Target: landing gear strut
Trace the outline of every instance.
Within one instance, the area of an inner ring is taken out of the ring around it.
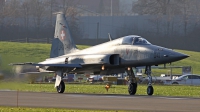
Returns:
[[[63,93],[65,90],[65,84],[63,80],[62,81],[63,75],[63,74],[62,70],[60,70],[56,71],[56,72],[55,76],[56,74],[55,88],[56,88],[58,93]]]
[[[152,95],[154,91],[152,84],[152,80],[151,71],[151,66],[146,66],[145,71],[145,73],[148,77],[148,82],[147,93],[148,95]]]
[[[135,94],[137,91],[137,81],[135,77],[135,75],[132,68],[128,67],[127,73],[128,73],[129,78],[128,83],[129,81],[128,91],[130,95],[135,95]]]
[[[59,85],[59,86],[56,87],[58,93],[63,93],[65,90],[65,85],[63,80],[62,80]]]

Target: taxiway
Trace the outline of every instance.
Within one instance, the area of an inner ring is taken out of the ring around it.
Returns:
[[[85,109],[106,110],[139,110],[159,112],[163,111],[164,112],[195,112],[200,111],[200,98],[193,98],[175,97],[171,97],[149,96],[136,96],[138,95],[132,96],[126,95],[106,94],[108,95],[102,94],[70,94],[66,93],[62,94],[55,93],[35,92],[27,92],[7,91],[0,91],[0,106],[9,106],[30,107],[45,107],[56,108]]]

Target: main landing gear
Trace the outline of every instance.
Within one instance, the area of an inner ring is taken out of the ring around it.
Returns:
[[[62,81],[63,76],[63,72],[61,71],[56,71],[56,72],[55,76],[56,75],[55,88],[56,88],[58,93],[63,93],[65,90],[65,84],[63,80]]]
[[[128,91],[130,95],[135,95],[135,94],[137,91],[137,81],[134,73],[132,68],[130,67],[128,67],[127,73],[129,77],[128,83],[129,81]]]
[[[65,84],[63,80],[62,79],[58,87],[57,85],[56,87],[58,93],[63,93],[65,90]]]
[[[146,66],[145,70],[145,74],[148,76],[148,81],[147,94],[149,95],[153,95],[154,90],[152,85],[152,81],[151,70],[151,66]]]
[[[137,81],[134,73],[132,68],[130,67],[129,66],[127,71],[129,78],[128,83],[129,81],[128,91],[130,95],[135,95],[135,94],[137,91]],[[151,67],[152,66],[146,66],[145,71],[145,75],[146,73],[148,77],[148,81],[147,94],[149,95],[153,95],[154,90],[152,84],[151,68]]]

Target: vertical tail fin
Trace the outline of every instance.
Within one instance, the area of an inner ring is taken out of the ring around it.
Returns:
[[[78,49],[77,48],[72,38],[69,28],[68,23],[67,23],[65,15],[62,13],[58,13],[60,14],[57,14],[55,30],[54,38],[52,42],[50,57],[51,58],[52,58],[63,55],[69,53],[73,52]]]

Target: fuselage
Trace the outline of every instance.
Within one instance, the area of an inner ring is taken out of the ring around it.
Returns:
[[[88,48],[75,52],[71,53],[61,56],[62,57],[67,57],[75,55],[79,55],[98,54],[119,54],[120,56],[120,65],[123,66],[132,66],[136,67],[137,66],[156,65],[167,63],[169,63],[180,60],[184,58],[189,57],[187,55],[174,51],[170,49],[154,45],[150,44],[151,43],[145,44],[131,44],[131,45],[127,43],[125,44],[123,44],[123,40],[127,38],[130,38],[139,37],[141,36],[131,35],[129,36],[124,37],[111,41],[98,45]]]
[[[143,38],[139,36],[134,35],[130,35],[130,36],[123,37],[118,39],[101,44],[91,47],[81,50],[64,55],[57,57],[57,59],[68,58],[73,56],[96,55],[100,54],[98,55],[106,54],[104,55],[114,54],[118,54],[120,59],[119,60],[119,65],[105,65],[107,69],[108,70],[119,72],[118,70],[124,71],[125,67],[129,67],[148,66],[169,63],[183,59],[189,56],[186,55],[163,47],[153,45]],[[97,72],[102,71],[101,68],[102,64],[89,65],[82,63],[79,64],[83,64],[83,68],[77,69],[73,72],[82,72],[80,73],[87,72]],[[137,40],[138,42],[133,42]],[[138,40],[141,39],[140,42]],[[41,63],[46,63],[44,62],[43,62]]]

